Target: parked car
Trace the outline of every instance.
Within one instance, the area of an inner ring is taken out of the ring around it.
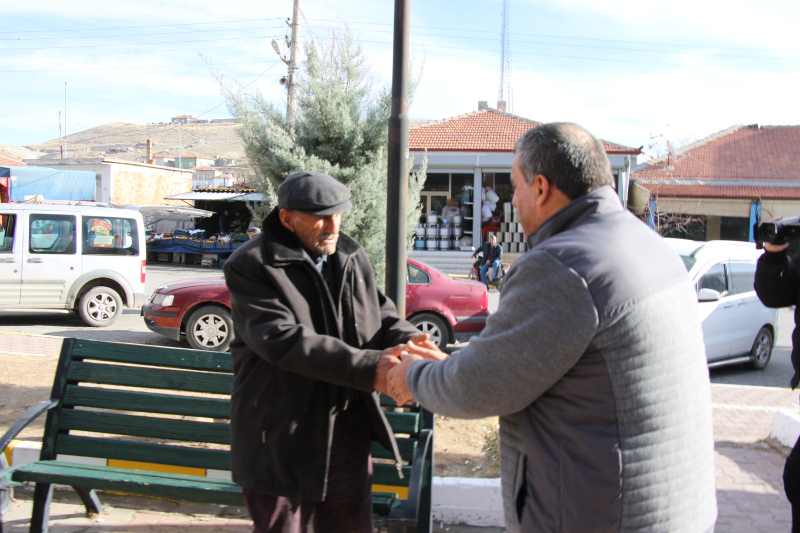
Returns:
[[[0,205],[0,309],[65,309],[77,311],[87,325],[99,327],[111,325],[122,313],[123,306],[136,307],[142,304],[145,298],[146,255],[143,216],[135,210],[89,205],[16,203]]]
[[[228,349],[233,335],[233,324],[230,311],[230,296],[224,278],[204,278],[167,283],[157,288],[142,308],[142,315],[148,328],[155,332],[176,340],[185,339],[192,348],[223,351]],[[428,265],[409,258],[407,264],[406,317],[422,331],[429,333],[433,341],[441,347],[483,331],[488,314],[488,295],[486,287],[479,281],[456,279]]]
[[[707,358],[709,367],[741,363],[753,369],[762,370],[768,366],[777,333],[777,310],[765,307],[758,298],[754,289],[754,281],[757,259],[763,252],[756,249],[754,244],[734,241],[720,241],[702,242],[678,239],[665,239],[683,260],[697,291]]]

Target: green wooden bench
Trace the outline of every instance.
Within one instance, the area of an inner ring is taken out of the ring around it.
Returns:
[[[0,439],[0,453],[34,418],[47,413],[40,459],[36,462],[0,470],[0,490],[5,483],[35,482],[30,532],[47,532],[52,485],[72,485],[90,514],[99,513],[102,507],[94,490],[113,491],[179,500],[244,506],[240,487],[229,480],[229,397],[233,379],[230,355],[226,353],[71,339],[64,340],[50,399],[31,410]],[[417,406],[398,408],[390,398],[381,399],[396,435],[404,463],[402,480],[391,460],[391,453],[373,442],[373,508],[377,524],[391,531],[431,531],[432,444],[433,416]]]

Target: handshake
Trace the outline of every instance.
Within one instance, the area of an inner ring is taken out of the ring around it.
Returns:
[[[446,358],[447,354],[441,351],[429,338],[429,334],[422,333],[412,337],[407,343],[386,349],[382,352],[376,368],[374,380],[374,389],[393,398],[399,407],[415,401],[406,384],[406,374],[412,363],[421,359],[442,360]]]

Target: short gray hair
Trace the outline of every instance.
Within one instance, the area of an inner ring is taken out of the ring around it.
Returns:
[[[517,141],[514,151],[517,157],[517,164],[525,179],[526,184],[530,185],[538,174],[544,175],[550,183],[572,200],[600,187],[614,184],[610,163],[601,141],[579,125],[572,123],[549,123],[535,127],[527,132]]]

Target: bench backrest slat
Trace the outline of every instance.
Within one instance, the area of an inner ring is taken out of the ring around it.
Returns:
[[[401,457],[404,461],[412,461],[416,450],[418,441],[414,438],[400,437],[396,437],[396,439]],[[376,441],[373,441],[371,454],[373,458],[380,459],[394,459],[393,454]]]
[[[59,448],[61,453],[71,455],[146,462],[179,466],[220,470],[230,470],[230,455],[228,449],[215,449],[193,448],[182,446],[173,446],[148,442],[125,441],[117,439],[74,436],[68,435],[60,437]]]
[[[228,423],[218,423],[127,415],[123,414],[62,409],[58,418],[57,428],[62,431],[72,430],[169,440],[193,442],[223,444],[230,444],[230,431]]]
[[[373,484],[380,485],[398,486],[403,487],[408,487],[411,475],[411,466],[403,466],[403,479],[399,478],[395,464],[373,463]]]
[[[84,340],[75,340],[71,352],[71,358],[76,359],[89,358],[99,360],[147,365],[151,366],[213,371],[232,373],[232,366],[229,353],[194,350],[178,348],[168,348],[120,343],[113,343],[113,350],[109,350],[109,343]]]
[[[150,368],[114,365],[85,362],[74,362],[69,370],[67,380],[72,383],[79,382],[86,382],[121,386],[142,387],[157,389],[180,390],[194,392],[224,394],[229,395],[231,391],[233,382],[233,376],[226,374],[216,374],[159,368]]]
[[[418,412],[397,412],[387,411],[385,414],[395,433],[415,435],[419,433],[420,429],[420,416]]]
[[[73,385],[67,386],[64,402],[64,406],[75,407],[94,407],[106,409],[210,418],[223,419],[229,418],[230,410],[230,400],[219,398],[202,398],[194,396],[182,396],[144,392],[98,388]]]

